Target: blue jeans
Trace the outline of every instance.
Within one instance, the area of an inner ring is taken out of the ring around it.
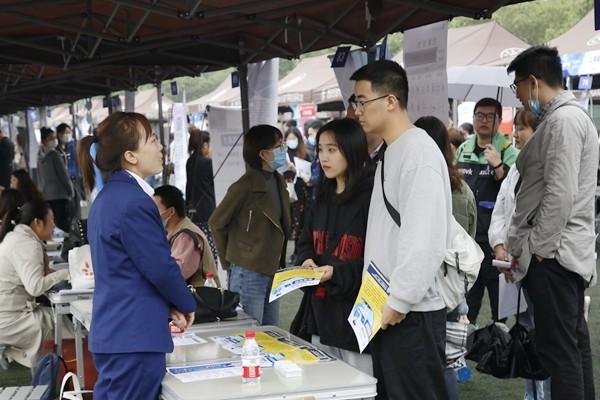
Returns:
[[[240,294],[240,301],[244,311],[258,321],[262,325],[277,325],[279,322],[279,300],[269,303],[268,301],[273,279],[272,276],[260,273],[232,264],[228,270],[228,274],[229,290],[236,292]]]

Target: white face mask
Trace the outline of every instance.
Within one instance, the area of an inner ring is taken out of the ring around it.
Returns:
[[[288,139],[286,142],[287,147],[292,150],[294,150],[298,148],[298,143],[299,145],[298,139]]]
[[[54,139],[49,142],[48,143],[48,147],[51,149],[55,149],[58,145],[58,140],[56,139]]]

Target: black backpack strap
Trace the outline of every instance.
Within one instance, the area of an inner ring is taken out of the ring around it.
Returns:
[[[180,235],[185,233],[186,234],[191,237],[194,243],[195,247],[197,247],[200,251],[202,253],[204,249],[204,243],[200,236],[193,231],[189,229],[184,228],[173,235],[169,241],[169,245],[172,246],[176,238]]]
[[[385,151],[381,158],[381,179],[382,191],[384,200],[387,210],[391,217],[397,225],[399,227],[401,227],[401,218],[399,213],[390,203],[387,198],[385,193],[384,182],[384,167]]]

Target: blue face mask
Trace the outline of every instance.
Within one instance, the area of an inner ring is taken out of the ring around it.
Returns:
[[[274,159],[272,160],[268,160],[267,162],[272,169],[278,171],[285,167],[287,165],[286,161],[286,150],[281,147],[278,148],[273,150],[272,149],[273,156],[274,154]]]
[[[529,88],[530,94],[528,102],[528,107],[532,113],[539,117],[541,115],[542,111],[541,106],[539,100],[539,93],[537,89],[537,85],[536,86],[536,95],[536,99],[534,100],[531,95],[531,88]],[[537,84],[537,80],[536,83]]]
[[[316,144],[316,137],[314,136],[309,136],[308,139],[308,144],[312,146],[315,146]]]

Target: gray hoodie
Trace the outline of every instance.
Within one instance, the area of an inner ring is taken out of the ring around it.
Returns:
[[[596,284],[595,253],[594,207],[599,151],[597,132],[592,120],[576,102],[572,92],[562,92],[543,108],[537,130],[521,151],[516,164],[522,178],[516,199],[516,206],[509,230],[508,249],[511,255],[519,259],[519,275],[525,275],[533,254],[550,259],[556,259],[561,266],[582,276],[588,284]]]
[[[71,182],[66,167],[56,149],[41,146],[39,151],[38,172],[39,184],[46,200],[52,200],[69,199],[73,196],[73,192]]]

